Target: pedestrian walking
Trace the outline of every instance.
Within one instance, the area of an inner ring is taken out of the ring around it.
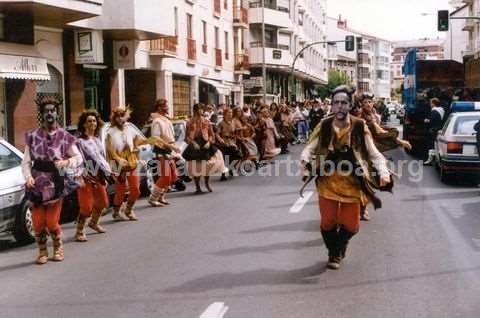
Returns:
[[[124,107],[120,106],[112,110],[110,119],[111,125],[106,134],[106,146],[107,158],[110,163],[115,165],[111,170],[117,175],[115,185],[115,192],[112,217],[114,221],[137,221],[138,219],[134,211],[134,207],[136,202],[140,196],[140,177],[138,173],[139,164],[138,151],[139,145],[148,144],[155,145],[161,148],[167,147],[167,144],[157,137],[151,137],[146,139],[138,133],[138,129],[133,124],[128,122],[131,111],[128,107]],[[127,188],[127,180],[129,189],[128,200],[125,207],[123,216],[121,209],[124,201]]]
[[[431,110],[429,115],[424,121],[428,128],[427,147],[427,151],[428,157],[424,164],[425,165],[431,165],[435,157],[435,141],[439,130],[441,130],[443,125],[443,121],[445,114],[445,110],[441,106],[440,100],[437,98],[432,98],[430,101]]]
[[[204,104],[195,104],[193,108],[193,118],[187,123],[186,134],[186,141],[188,145],[182,155],[187,162],[187,168],[189,175],[193,177],[196,189],[195,194],[203,194],[200,184],[201,178],[203,175],[205,186],[208,192],[213,192],[210,183],[210,175],[217,173],[221,173],[225,172],[225,164],[221,153],[214,144],[215,140],[215,135],[212,127],[210,123],[204,116]]]
[[[99,138],[99,134],[104,124],[96,110],[86,110],[80,116],[78,123],[78,130],[79,136],[77,145],[83,158],[83,169],[81,186],[77,191],[79,206],[79,213],[76,226],[75,241],[82,242],[86,242],[85,226],[89,218],[88,226],[98,233],[105,233],[106,231],[99,223],[100,218],[104,211],[109,205],[108,195],[106,190],[107,182],[114,183],[110,166],[106,159],[106,154],[103,146]]]
[[[339,86],[332,93],[332,116],[325,119],[317,126],[311,137],[311,141],[301,154],[302,162],[306,170],[311,170],[313,155],[316,159],[313,166],[315,169],[314,173],[317,177],[317,186],[321,218],[321,232],[327,248],[329,257],[327,266],[332,269],[338,269],[346,255],[346,251],[349,240],[360,230],[360,207],[371,200],[377,208],[381,206],[381,202],[375,195],[372,189],[392,186],[391,177],[384,156],[376,149],[371,135],[364,121],[349,115],[352,105],[352,96],[354,90],[346,86]],[[326,172],[327,167],[333,168]]]
[[[48,233],[53,238],[53,261],[64,261],[63,233],[59,221],[64,197],[76,190],[80,184],[73,174],[67,173],[66,169],[74,169],[82,163],[82,157],[76,145],[76,138],[57,125],[58,109],[61,104],[60,100],[50,97],[45,97],[37,101],[41,116],[42,126],[26,133],[26,144],[22,166],[22,171],[26,181],[25,195],[30,204],[32,212],[32,223],[39,252],[36,262],[38,264],[45,264],[48,260],[48,251],[47,247]]]
[[[177,180],[176,159],[180,158],[180,150],[175,143],[175,134],[173,125],[168,115],[169,109],[167,99],[159,99],[155,105],[155,112],[151,114],[152,119],[151,130],[151,137],[157,137],[164,141],[164,147],[154,146],[156,172],[158,177],[153,188],[148,201],[151,206],[160,207],[171,204],[164,198],[169,189]]]
[[[233,116],[232,109],[229,108],[224,110],[224,116],[223,120],[219,123],[218,128],[216,135],[217,146],[222,152],[226,166],[229,167],[229,171],[230,176],[233,176],[233,170],[230,168],[232,164],[239,162],[242,158],[240,150],[237,144],[237,140],[233,124]],[[226,181],[227,179],[226,173],[222,173],[221,181]]]

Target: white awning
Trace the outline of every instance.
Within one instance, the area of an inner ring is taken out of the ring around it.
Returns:
[[[200,78],[200,82],[201,81],[212,86],[217,90],[218,94],[227,96],[230,95],[231,89],[231,87],[217,81],[203,78]]]
[[[0,43],[0,78],[9,79],[16,79],[33,80],[46,81],[50,80],[47,64],[47,60],[41,56],[36,50],[34,46],[8,43]]]

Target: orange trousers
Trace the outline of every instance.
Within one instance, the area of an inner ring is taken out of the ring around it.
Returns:
[[[321,218],[321,222],[320,226],[322,231],[329,231],[334,229],[338,226],[342,226],[346,230],[352,233],[358,233],[360,226],[360,203],[344,203],[337,201],[324,198],[320,196],[319,198],[319,202]]]
[[[164,158],[160,158],[158,164],[158,169],[159,177],[156,182],[156,186],[161,189],[168,189],[168,187],[174,183],[177,179],[176,165],[174,160],[169,160]]]
[[[61,234],[62,230],[59,224],[60,216],[62,208],[63,199],[60,199],[54,203],[47,205],[34,206],[32,209],[32,223],[34,231],[37,235],[41,233],[47,229],[49,233],[57,235]]]
[[[115,207],[121,206],[124,200],[127,185],[125,181],[123,183],[120,179],[127,179],[129,187],[129,191],[128,202],[131,203],[135,203],[140,196],[140,177],[133,172],[129,172],[124,178],[118,178],[115,184],[115,190],[114,203],[113,201]]]
[[[94,209],[95,210],[100,211],[108,207],[109,203],[106,188],[106,186],[99,184],[93,184],[85,181],[85,186],[81,187],[77,190],[78,200],[79,202],[80,214],[85,217],[90,217]]]

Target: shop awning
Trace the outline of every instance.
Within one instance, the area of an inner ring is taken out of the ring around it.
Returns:
[[[46,81],[50,80],[46,59],[40,56],[34,46],[8,43],[0,43],[0,78],[9,79],[35,80],[42,81]]]
[[[231,87],[227,85],[223,84],[218,81],[202,78],[200,78],[200,82],[201,81],[212,86],[217,90],[218,94],[227,96],[230,95],[231,89]]]

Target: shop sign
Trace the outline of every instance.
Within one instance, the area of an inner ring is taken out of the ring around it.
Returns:
[[[135,58],[136,50],[135,41],[114,41],[114,69],[135,69]]]
[[[86,30],[79,30],[74,32],[75,52],[75,64],[85,64],[104,63],[103,42],[103,35],[102,31]]]

